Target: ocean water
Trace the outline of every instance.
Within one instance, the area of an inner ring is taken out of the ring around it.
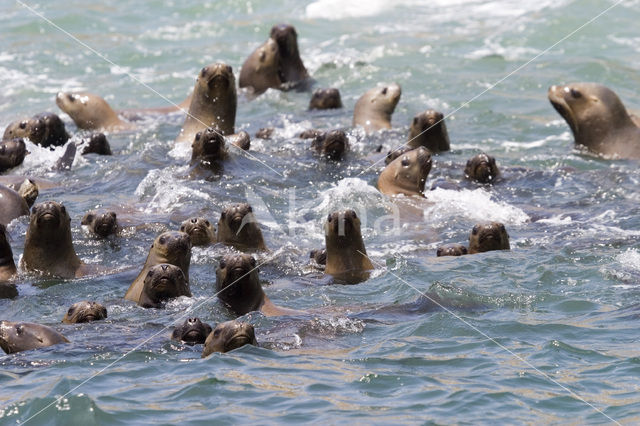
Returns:
[[[0,300],[0,319],[32,321],[55,326],[73,343],[0,357],[0,424],[204,424],[217,423],[496,424],[640,422],[639,380],[640,258],[639,163],[603,160],[575,152],[570,130],[546,99],[548,86],[575,81],[596,81],[615,89],[629,110],[640,110],[640,1],[567,0],[215,1],[23,2],[109,60],[102,59],[16,1],[0,3],[0,129],[18,118],[44,111],[59,112],[53,98],[59,90],[87,90],[104,96],[116,109],[157,107],[186,98],[201,67],[222,60],[238,72],[243,61],[266,38],[272,25],[286,21],[297,28],[302,59],[320,87],[339,87],[345,108],[320,112],[307,112],[310,93],[269,91],[253,101],[239,100],[236,128],[252,134],[267,125],[276,128],[273,140],[252,139],[251,157],[234,151],[220,176],[208,180],[188,173],[189,151],[172,146],[184,118],[180,114],[144,119],[135,130],[107,135],[115,155],[77,158],[70,172],[51,172],[50,165],[60,154],[29,144],[30,155],[13,173],[40,176],[59,184],[41,193],[39,200],[62,200],[71,215],[75,249],[85,262],[104,266],[110,274],[64,282],[21,274],[16,300]],[[162,310],[145,310],[121,298],[142,266],[153,237],[198,214],[216,222],[224,204],[245,201],[252,203],[271,252],[258,255],[262,285],[275,304],[310,311],[306,316],[267,318],[255,312],[242,317],[256,327],[258,345],[200,359],[201,349],[169,341],[170,329],[189,315],[213,324],[233,318],[214,296],[215,266],[228,247],[193,248],[191,271],[192,298],[178,298]],[[375,148],[382,143],[384,152],[405,141],[413,115],[430,107],[445,113],[453,150],[437,155],[426,187],[445,177],[464,189],[427,191],[423,217],[392,226],[378,226],[395,204],[374,188],[381,166]],[[354,286],[333,285],[308,263],[308,251],[324,244],[322,224],[328,212],[353,207],[362,219],[365,245],[377,269],[370,280]],[[404,92],[393,116],[393,130],[367,137],[351,126],[353,107],[360,94],[383,82],[398,82]],[[510,234],[512,250],[452,258],[436,258],[435,248],[442,243],[465,243],[475,222],[501,220]],[[309,128],[347,128],[352,148],[343,162],[331,164],[311,154],[308,142],[294,137],[299,131]],[[108,242],[94,240],[80,225],[81,216],[91,208],[114,208],[129,231]],[[483,150],[495,156],[504,176],[492,187],[463,182],[465,160]],[[109,311],[108,320],[79,326],[59,323],[70,304],[85,299],[101,301]],[[16,262],[22,254],[28,218],[20,218],[8,226]],[[439,296],[444,308],[425,302],[420,293]],[[69,132],[82,137],[69,118],[63,114]]]

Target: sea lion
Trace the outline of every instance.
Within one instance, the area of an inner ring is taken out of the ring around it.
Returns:
[[[318,89],[313,92],[309,105],[309,110],[313,110],[315,109],[319,110],[334,109],[342,108],[343,106],[340,93],[337,88],[326,88],[324,89]]]
[[[326,265],[326,261],[327,255],[326,249],[315,249],[311,251],[309,255],[310,259],[313,259],[317,264],[322,265]]]
[[[56,97],[56,103],[60,109],[69,115],[75,123],[79,129],[89,130],[112,131],[127,130],[133,127],[131,123],[122,120],[104,99],[97,95],[85,92],[74,93],[68,92],[59,92]]]
[[[448,256],[459,256],[468,254],[468,248],[461,244],[446,244],[448,245],[439,246],[436,253],[437,257]]]
[[[66,130],[64,123],[57,114],[51,113],[41,113],[29,118],[24,119],[11,123],[5,130],[3,139],[22,138],[27,138],[33,143],[44,147],[59,146],[63,146],[69,140],[69,135]]]
[[[217,242],[233,246],[241,250],[267,250],[262,233],[259,227],[251,206],[246,203],[236,203],[225,207],[222,212],[218,223],[217,236],[216,238]]]
[[[349,209],[330,213],[324,226],[326,247],[326,262],[325,273],[349,284],[356,284],[369,278],[373,265],[367,256],[361,232],[359,219],[353,210]]]
[[[307,70],[304,65],[300,56],[297,41],[297,32],[293,26],[285,24],[279,24],[272,27],[270,34],[270,38],[276,41],[280,57],[278,75],[282,83],[280,87],[283,90],[295,89],[299,91],[303,91],[308,90],[313,83],[313,79],[311,79]]]
[[[9,224],[14,219],[21,216],[29,214],[29,208],[27,203],[23,197],[16,191],[4,185],[0,185],[0,199],[3,201],[0,204],[0,224],[5,225]]]
[[[92,233],[102,238],[107,238],[108,236],[117,234],[119,227],[116,213],[112,211],[106,211],[103,213],[98,213],[94,211],[89,211],[82,217],[81,224],[86,226]]]
[[[492,222],[485,224],[475,224],[469,237],[469,244],[468,253],[471,254],[479,253],[494,250],[510,250],[509,237],[503,224],[498,222]]]
[[[237,104],[237,97],[234,74],[231,67],[223,63],[216,63],[203,67],[197,78],[194,88],[191,102],[187,116],[178,136],[175,142],[188,142],[193,140],[197,132],[204,130],[208,127],[213,127],[223,135],[230,135],[234,133]]]
[[[269,88],[279,89],[283,82],[280,78],[279,74],[280,64],[280,55],[278,45],[275,40],[269,38],[267,41],[254,50],[241,67],[239,78],[239,88],[249,88],[254,96],[264,93]]]
[[[20,322],[0,321],[0,347],[8,354],[51,346],[61,343],[69,343],[68,339],[50,327],[36,323]]]
[[[31,179],[26,178],[22,183],[13,185],[7,185],[12,189],[13,189],[24,199],[30,209],[32,207],[39,194],[39,190],[37,184]]]
[[[255,137],[261,139],[271,139],[275,130],[273,127],[269,127],[265,128],[261,128],[255,133]]]
[[[355,105],[353,119],[353,126],[363,126],[365,133],[369,134],[382,129],[391,129],[391,117],[400,98],[401,94],[401,87],[395,83],[385,86],[373,88],[369,90],[359,98]]]
[[[250,145],[251,139],[249,134],[245,131],[241,131],[225,137],[228,142],[233,145],[241,149],[246,151],[250,149]]]
[[[309,129],[302,131],[298,136],[299,138],[304,139],[314,139],[318,137],[322,136],[326,133],[325,132],[317,129]]]
[[[7,282],[0,282],[0,299],[13,299],[18,296],[18,294],[17,287],[15,283]]]
[[[5,172],[5,171],[22,164],[27,153],[25,142],[22,138],[16,138],[12,139],[4,140],[0,143],[0,172]]]
[[[331,160],[338,161],[342,158],[345,152],[349,147],[349,142],[345,132],[338,130],[333,130],[316,137],[312,142],[311,148],[321,155]]]
[[[205,246],[216,242],[216,233],[215,229],[208,219],[198,217],[193,217],[181,222],[180,231],[188,234],[190,238],[192,246]]]
[[[496,178],[500,175],[500,171],[496,163],[495,158],[484,153],[476,155],[467,161],[464,172],[465,174],[465,178],[485,184],[494,182]]]
[[[233,320],[218,324],[214,330],[207,336],[201,357],[204,358],[215,352],[224,353],[241,347],[247,344],[257,346],[254,327],[250,323]]]
[[[259,281],[259,270],[256,265],[256,260],[250,254],[228,254],[221,259],[216,270],[216,289],[218,298],[238,316],[254,311],[260,311],[266,316],[293,315],[302,313],[298,311],[279,307],[273,304],[264,292]]]
[[[208,324],[203,322],[198,318],[189,318],[180,325],[175,327],[170,338],[173,340],[178,340],[190,345],[201,344],[205,343],[206,338],[212,331],[212,327]]]
[[[414,195],[423,196],[424,187],[432,165],[432,160],[430,152],[423,146],[405,153],[388,164],[381,173],[378,180],[378,188],[382,194],[390,195],[403,194],[409,196]]]
[[[169,231],[161,234],[154,240],[142,270],[130,286],[125,295],[125,299],[133,301],[137,303],[140,298],[144,285],[144,281],[147,276],[148,271],[154,266],[159,264],[166,263],[178,266],[184,274],[186,281],[189,282],[189,268],[191,256],[191,244],[189,236],[185,233],[176,231]]]
[[[225,160],[228,156],[228,153],[226,147],[225,137],[218,131],[212,127],[208,127],[207,129],[200,131],[195,134],[192,146],[192,154],[190,164],[195,165],[200,164],[204,166],[207,166],[217,162]]]
[[[62,323],[69,324],[80,323],[84,323],[106,319],[107,317],[107,310],[102,304],[92,301],[81,301],[73,304],[67,311],[62,319]]]
[[[165,301],[182,296],[192,297],[189,285],[182,270],[177,266],[170,264],[163,263],[154,266],[149,269],[144,280],[144,285],[137,304],[145,308],[160,308]]]
[[[389,165],[392,161],[401,156],[414,149],[416,148],[410,147],[405,145],[388,152],[385,158],[385,165]]]
[[[81,146],[82,146],[81,155],[85,155],[93,153],[100,155],[112,155],[111,147],[104,133],[92,133],[87,139],[83,139]]]
[[[640,128],[630,115],[616,93],[604,86],[596,83],[572,83],[564,86],[551,86],[548,91],[548,97],[552,105],[568,124],[573,134],[576,147],[582,147],[593,153],[613,158],[640,158]]]
[[[449,138],[443,114],[434,110],[427,110],[416,115],[413,119],[410,129],[407,145],[414,148],[421,146],[426,147],[431,153],[436,153],[450,150],[450,145]]]
[[[88,274],[88,268],[77,256],[73,246],[70,225],[71,220],[63,204],[52,201],[37,204],[33,207],[26,235],[21,267],[26,271],[30,271],[62,278],[76,278]]]
[[[77,147],[74,142],[69,142],[67,145],[63,154],[56,162],[52,168],[52,170],[61,171],[70,170],[72,165],[75,158],[75,155],[77,151]]]
[[[17,272],[17,269],[14,261],[13,256],[12,250],[8,240],[8,236],[5,225],[0,224],[0,282],[9,280],[15,276]]]

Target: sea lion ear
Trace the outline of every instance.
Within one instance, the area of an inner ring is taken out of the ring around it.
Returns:
[[[82,225],[87,225],[93,221],[95,217],[93,214],[89,213],[87,213],[84,217],[81,222]]]
[[[477,235],[479,231],[479,229],[478,225],[475,225],[472,230],[472,234],[475,235]]]

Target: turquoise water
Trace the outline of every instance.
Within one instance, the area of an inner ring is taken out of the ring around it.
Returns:
[[[104,5],[75,1],[37,3],[36,10],[118,65],[107,63],[12,0],[0,4],[0,129],[20,116],[58,110],[53,99],[58,90],[85,90],[101,94],[117,109],[166,106],[164,99],[126,75],[130,74],[176,103],[188,95],[198,71],[209,62],[225,61],[237,72],[247,55],[266,38],[272,25],[285,21],[296,26],[303,60],[320,87],[339,87],[345,107],[337,111],[307,112],[310,93],[270,91],[253,101],[239,100],[236,127],[252,134],[263,126],[276,127],[273,141],[252,140],[252,158],[235,153],[219,178],[189,177],[187,150],[172,148],[183,119],[179,114],[143,120],[136,131],[108,135],[115,156],[78,158],[70,172],[49,172],[49,166],[60,154],[29,145],[30,155],[14,173],[37,175],[61,184],[40,194],[40,200],[63,201],[71,215],[76,252],[88,263],[104,265],[113,274],[71,281],[57,281],[22,275],[17,300],[0,300],[1,319],[35,321],[57,327],[73,343],[0,357],[0,420],[1,424],[310,423],[636,423],[640,420],[638,329],[640,264],[639,173],[636,161],[605,161],[576,153],[568,127],[545,98],[548,85],[577,81],[597,81],[615,89],[630,110],[640,110],[639,2],[625,1],[461,109],[462,105],[615,3],[608,1],[481,1],[477,0],[172,2],[124,0]],[[201,349],[170,342],[170,329],[187,315],[215,324],[233,317],[213,296],[217,261],[230,248],[193,248],[190,276],[194,297],[175,300],[163,310],[145,310],[121,299],[140,269],[154,236],[197,213],[217,222],[223,204],[249,200],[259,218],[270,253],[260,256],[262,286],[276,304],[313,312],[299,317],[266,318],[253,312],[243,318],[255,325],[259,345],[200,359]],[[446,119],[453,150],[436,156],[427,187],[441,177],[462,184],[463,191],[429,191],[423,219],[402,224],[399,230],[375,226],[395,205],[374,188],[380,168],[374,148],[383,143],[386,150],[406,140],[411,118],[428,107],[454,114]],[[345,207],[355,208],[363,220],[365,247],[378,269],[369,281],[355,286],[333,286],[308,264],[308,251],[324,244],[322,223],[328,212]],[[308,142],[293,137],[304,128],[349,128],[356,98],[378,83],[396,81],[404,91],[393,118],[393,130],[369,138],[350,128],[351,151],[339,165],[323,162],[309,152]],[[435,258],[435,248],[442,243],[465,242],[474,223],[485,220],[502,220],[510,233],[512,250],[452,258]],[[113,208],[128,227],[124,236],[109,242],[96,241],[79,226],[83,213],[95,207]],[[483,150],[495,155],[505,177],[491,188],[461,182],[465,160]],[[71,303],[87,299],[103,302],[110,313],[106,322],[65,326],[58,324]],[[16,262],[21,254],[28,220],[21,218],[8,226]],[[421,301],[419,291],[437,295],[448,310]],[[65,114],[68,131],[78,132]]]

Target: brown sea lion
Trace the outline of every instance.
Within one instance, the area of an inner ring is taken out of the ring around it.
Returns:
[[[27,138],[33,143],[44,147],[57,146],[63,146],[69,140],[69,135],[66,130],[64,123],[57,114],[51,113],[40,113],[30,118],[19,120],[10,124],[5,130],[3,139],[22,138]]]
[[[383,194],[390,195],[403,194],[409,196],[414,195],[423,196],[424,189],[426,181],[432,166],[432,160],[430,152],[423,146],[405,153],[391,162],[385,168],[381,173],[378,180],[378,188]]]
[[[103,213],[99,213],[94,211],[90,211],[85,214],[81,220],[81,224],[86,226],[95,235],[102,238],[106,238],[110,235],[116,235],[119,229],[116,212],[110,211],[106,211]]]
[[[612,158],[640,158],[640,130],[615,92],[605,86],[595,83],[573,83],[563,86],[550,86],[548,93],[548,97],[552,105],[568,124],[573,134],[576,147],[582,147],[593,153]]]
[[[250,323],[233,320],[218,324],[214,330],[207,336],[201,357],[204,358],[215,352],[224,353],[241,347],[247,344],[257,346],[254,327]]]
[[[251,141],[250,135],[245,131],[241,131],[231,135],[225,136],[226,140],[231,144],[241,149],[246,151],[250,149],[250,145]]]
[[[92,301],[81,301],[73,304],[67,311],[62,319],[62,323],[68,324],[81,323],[85,323],[93,321],[103,320],[107,318],[107,310],[102,304]]]
[[[225,160],[228,156],[226,145],[225,138],[221,133],[212,127],[210,127],[202,131],[197,132],[192,143],[192,155],[190,163],[192,165],[200,164],[205,166]]]
[[[450,149],[449,137],[445,123],[443,114],[434,110],[427,110],[416,115],[413,119],[410,129],[407,145],[414,148],[421,146],[427,148],[430,152],[435,153],[446,151]]]
[[[81,155],[85,155],[93,153],[100,155],[112,155],[111,147],[106,137],[103,133],[92,133],[88,138],[82,140],[81,149]]]
[[[189,268],[191,256],[191,244],[189,236],[185,233],[176,231],[169,231],[159,235],[154,241],[152,245],[142,270],[130,286],[125,295],[125,299],[133,301],[137,303],[140,298],[144,285],[144,281],[147,276],[148,271],[154,266],[159,264],[166,263],[178,266],[184,274],[186,281],[189,282]]]
[[[272,27],[270,34],[270,38],[276,41],[280,57],[278,75],[283,84],[279,87],[283,90],[295,89],[301,91],[308,90],[313,83],[313,79],[311,79],[307,70],[304,65],[300,56],[297,41],[297,32],[293,26],[285,24],[280,24]]]
[[[242,254],[228,254],[222,258],[216,270],[216,289],[219,299],[237,315],[240,316],[253,311],[260,311],[266,316],[295,315],[303,312],[275,306],[264,292],[259,281],[259,270],[256,266],[256,261],[250,254]]]
[[[324,157],[336,161],[341,160],[345,153],[349,147],[349,142],[345,132],[338,130],[333,130],[316,137],[312,142],[311,148]]]
[[[326,261],[325,273],[349,284],[355,284],[366,280],[370,277],[370,272],[375,268],[367,256],[366,251],[362,237],[360,221],[355,212],[349,209],[344,211],[338,211],[329,214],[325,223]]]
[[[255,134],[255,137],[261,139],[271,139],[275,130],[273,127],[268,127],[266,128],[262,128],[258,130]]]
[[[22,138],[16,138],[12,139],[4,140],[0,143],[0,172],[5,172],[5,171],[22,164],[27,153],[25,142]]]
[[[137,304],[145,308],[158,308],[162,307],[163,303],[170,299],[182,296],[192,297],[189,285],[182,270],[177,266],[170,264],[163,263],[154,266],[149,269],[144,280],[144,285]]]
[[[465,174],[465,178],[485,184],[494,182],[496,178],[500,175],[500,171],[496,163],[495,158],[484,153],[476,155],[467,161],[464,172]]]
[[[77,256],[73,246],[70,225],[70,218],[65,208],[62,204],[52,201],[37,204],[33,207],[26,235],[24,249],[20,267],[26,271],[30,271],[62,278],[77,278],[89,273],[89,269]]]
[[[18,294],[17,287],[15,283],[7,282],[0,282],[0,299],[13,299],[18,296]]]
[[[213,330],[209,324],[203,322],[198,318],[189,318],[180,325],[175,327],[171,335],[171,339],[180,341],[190,345],[200,344],[204,344],[207,337]]]
[[[258,225],[257,220],[253,214],[253,209],[248,203],[236,203],[225,207],[222,212],[218,223],[217,236],[216,238],[217,242],[233,246],[241,250],[267,250],[262,233]]]
[[[0,224],[6,225],[16,218],[25,215],[29,215],[29,208],[27,203],[23,197],[17,192],[4,185],[0,185],[0,199],[3,201],[0,204]]]
[[[401,88],[398,84],[394,83],[389,85],[370,89],[357,100],[354,110],[353,121],[353,126],[362,126],[367,134],[383,129],[387,129],[391,128],[391,117],[400,98],[401,94]]]
[[[318,89],[313,92],[309,105],[309,110],[318,109],[316,110],[337,109],[343,107],[339,90],[336,88],[326,88],[324,89]]]
[[[36,323],[20,322],[0,321],[0,347],[8,354],[51,346],[61,343],[69,343],[68,339],[50,327]]]
[[[89,130],[112,131],[126,130],[134,127],[132,123],[122,120],[104,99],[97,95],[85,92],[74,93],[68,92],[59,92],[56,97],[56,103],[60,109],[69,115],[75,123],[79,129]]]
[[[492,222],[485,224],[475,224],[469,237],[469,244],[468,253],[472,254],[495,250],[510,250],[509,237],[503,224],[498,222]]]
[[[198,217],[193,217],[181,222],[180,231],[188,234],[190,238],[192,246],[205,246],[216,242],[216,233],[215,229],[208,219]]]
[[[0,282],[4,282],[16,276],[17,270],[13,257],[12,250],[8,240],[8,236],[5,225],[0,224]],[[17,289],[16,294],[17,296]]]
[[[223,63],[215,63],[202,68],[197,78],[187,116],[178,136],[176,142],[192,142],[197,132],[204,130],[208,127],[212,127],[224,135],[230,135],[234,133],[237,104],[237,97],[234,74],[231,67]]]
[[[459,256],[468,254],[468,248],[461,244],[449,244],[438,247],[436,253],[437,257],[446,256]]]
[[[279,89],[283,82],[280,78],[279,74],[280,64],[280,56],[278,46],[275,40],[269,38],[267,41],[253,51],[250,56],[246,59],[241,68],[239,78],[239,88],[249,88],[254,96],[264,93],[269,88]]]
[[[315,138],[323,136],[326,132],[316,129],[309,129],[302,131],[298,136],[299,138],[304,139],[315,139]]]

